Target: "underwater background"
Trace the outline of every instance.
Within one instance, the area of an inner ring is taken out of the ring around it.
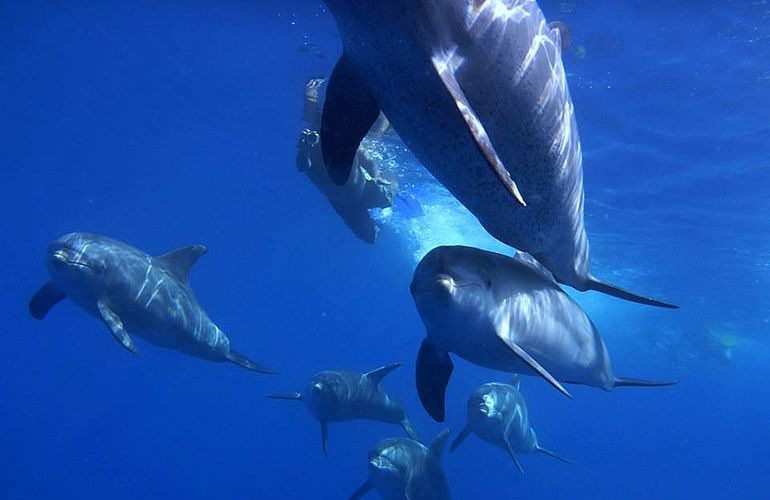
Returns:
[[[465,425],[465,398],[481,383],[511,378],[458,360],[448,392],[446,425],[435,424],[422,409],[414,388],[414,360],[425,331],[407,290],[415,264],[432,246],[459,243],[506,252],[395,143],[382,146],[400,173],[403,189],[423,207],[421,216],[396,207],[380,215],[383,227],[375,246],[357,241],[295,164],[304,84],[309,77],[329,74],[341,50],[335,24],[321,2],[259,0],[0,0],[0,235],[0,302],[4,316],[0,349],[0,499],[266,498],[347,498],[366,478],[367,451],[383,438],[402,434],[398,427],[361,421],[330,425],[329,458],[322,458],[318,425],[301,405],[265,399],[266,393],[298,391],[312,374],[327,367],[364,371],[398,360],[405,365],[384,380],[386,391],[403,402],[421,437],[429,441],[447,425],[456,433]],[[539,1],[547,18],[569,24],[573,43],[564,58],[584,151],[586,217],[594,273],[619,285],[679,304],[677,312],[646,307],[595,293],[566,289],[586,310],[605,337],[617,375],[680,381],[668,388],[624,388],[609,392],[571,385],[574,400],[565,399],[540,379],[523,377],[522,387],[540,443],[577,462],[571,466],[538,454],[520,456],[526,475],[520,475],[506,454],[474,437],[442,460],[453,498],[767,498],[770,494],[770,348],[770,3],[766,1]],[[44,258],[47,243],[72,230],[110,235],[155,255],[193,243],[209,247],[190,279],[198,299],[240,352],[281,372],[262,376],[225,364],[209,363],[137,341],[142,354],[135,358],[118,346],[103,326],[66,300],[39,323],[27,314],[27,300],[47,278]]]

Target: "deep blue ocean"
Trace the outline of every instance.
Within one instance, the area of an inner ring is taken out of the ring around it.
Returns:
[[[415,392],[414,363],[425,330],[408,291],[416,261],[434,245],[457,243],[502,250],[474,220],[432,182],[408,153],[393,158],[426,213],[412,219],[390,214],[374,246],[357,240],[295,164],[297,137],[302,127],[302,93],[308,77],[330,74],[341,48],[334,21],[321,2],[260,0],[0,0],[0,235],[0,301],[4,318],[0,346],[0,499],[346,499],[367,477],[367,451],[383,438],[403,434],[397,426],[361,421],[330,425],[329,458],[322,456],[318,425],[300,404],[265,399],[266,393],[300,391],[311,374],[328,367],[364,371],[399,360],[405,364],[382,382],[391,395],[402,402],[426,442],[447,426],[456,433],[465,425],[466,396],[481,383],[511,379],[456,358],[444,426],[430,420]],[[573,42],[564,60],[583,143],[587,226],[595,274],[627,288],[680,304],[675,311],[642,306],[592,292],[570,291],[603,333],[617,375],[680,381],[666,388],[621,388],[611,392],[571,385],[574,400],[566,399],[537,377],[525,377],[521,385],[540,443],[577,462],[571,466],[540,455],[522,455],[523,476],[504,452],[473,437],[442,461],[454,499],[527,499],[738,499],[770,498],[770,123],[770,3],[763,0],[539,1],[547,19],[567,22]],[[240,352],[281,372],[277,375],[256,374],[226,363],[211,363],[136,340],[142,354],[133,357],[117,344],[102,324],[65,300],[39,322],[27,314],[28,299],[49,278],[44,261],[47,243],[71,231],[89,231],[117,238],[154,255],[195,243],[209,247],[190,277],[198,299]]]

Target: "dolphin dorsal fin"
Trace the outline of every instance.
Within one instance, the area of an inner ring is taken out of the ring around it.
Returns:
[[[368,378],[375,384],[379,384],[383,378],[402,365],[399,361],[391,364],[380,367],[365,373],[364,372],[364,376]]]
[[[431,443],[429,446],[431,453],[436,459],[440,459],[443,454],[444,449],[451,432],[448,428],[442,431]]]
[[[195,245],[177,249],[162,255],[156,258],[172,275],[183,282],[187,283],[190,270],[199,257],[207,252],[207,248],[200,245]]]
[[[552,273],[532,255],[526,252],[518,251],[513,257],[514,260],[522,264],[536,272],[549,281],[556,283],[556,281]]]

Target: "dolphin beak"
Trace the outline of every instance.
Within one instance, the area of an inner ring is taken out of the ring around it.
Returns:
[[[438,274],[434,280],[434,284],[439,286],[449,291],[455,286],[455,282],[451,275],[445,274]]]
[[[324,386],[323,385],[323,384],[319,382],[320,383],[315,383],[313,386],[314,389],[318,391],[322,391]]]
[[[54,260],[58,261],[62,263],[66,263],[67,261],[67,257],[66,253],[62,250],[58,250],[54,252],[53,252],[51,256],[53,260]]]

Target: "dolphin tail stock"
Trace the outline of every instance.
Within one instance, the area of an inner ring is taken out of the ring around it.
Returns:
[[[467,424],[456,438],[452,442],[450,446],[450,452],[455,451],[464,440],[468,437],[471,432],[470,424]]]
[[[266,397],[271,399],[290,400],[302,401],[302,394],[298,392],[294,392],[292,393],[272,393],[267,395]]]
[[[403,419],[399,422],[402,427],[409,437],[414,440],[419,442],[419,437],[417,433],[412,424],[406,415],[404,415]]]
[[[626,300],[647,305],[672,309],[678,309],[680,306],[636,294],[611,284],[599,280],[590,275],[588,280],[586,289],[593,290]]]
[[[658,381],[641,379],[622,377],[615,377],[613,387],[624,387],[628,386],[639,387],[655,387],[668,386],[678,384],[678,381]]]
[[[537,452],[542,453],[566,463],[575,465],[575,462],[564,457],[563,457],[556,453],[548,449],[542,447],[538,445],[535,449]]]
[[[364,497],[368,492],[372,490],[373,486],[370,481],[366,480],[350,497],[349,500],[357,500]]]
[[[225,357],[226,360],[237,365],[252,371],[265,374],[276,374],[276,371],[258,364],[235,351],[229,350]]]

